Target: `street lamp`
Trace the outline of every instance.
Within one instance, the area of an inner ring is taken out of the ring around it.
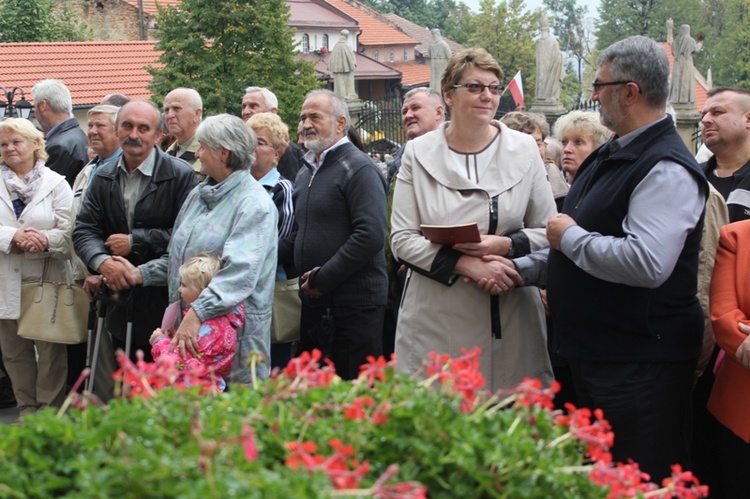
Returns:
[[[5,113],[0,112],[0,116],[11,117],[20,117],[26,119],[28,119],[34,106],[25,99],[25,95],[23,89],[17,86],[12,88],[12,90],[7,90],[4,86],[0,86],[4,96],[5,96],[6,102],[0,101],[0,108],[5,108]],[[16,91],[20,92],[21,99],[14,105],[13,101],[16,96]]]

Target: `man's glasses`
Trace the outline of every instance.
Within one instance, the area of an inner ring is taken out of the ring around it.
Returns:
[[[495,95],[499,95],[503,91],[504,87],[498,84],[485,85],[477,83],[465,83],[463,84],[459,84],[453,85],[453,88],[466,88],[468,92],[474,94],[478,94],[483,93],[484,89],[488,89],[491,94]]]
[[[603,82],[596,82],[592,83],[592,92],[596,93],[600,92],[601,88],[607,86],[619,85],[623,84],[634,83],[637,85],[637,82],[630,80],[625,81],[621,81]],[[639,91],[640,93],[640,86]]]

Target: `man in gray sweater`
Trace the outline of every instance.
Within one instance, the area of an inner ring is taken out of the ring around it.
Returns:
[[[295,267],[301,272],[302,309],[301,324],[301,350],[321,349],[333,360],[338,374],[344,379],[355,379],[368,355],[379,356],[382,351],[382,325],[387,295],[387,280],[383,247],[386,228],[386,182],[370,158],[350,143],[346,134],[350,119],[346,103],[330,91],[318,90],[308,94],[302,107],[300,118],[305,145],[309,151],[305,157],[306,164],[298,175],[294,195],[297,229],[293,234]],[[329,327],[322,326],[320,321],[327,322]]]

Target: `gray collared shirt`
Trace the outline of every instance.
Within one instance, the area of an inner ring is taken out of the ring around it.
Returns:
[[[137,202],[152,178],[156,159],[156,149],[154,148],[145,160],[129,174],[123,154],[119,157],[117,165],[120,185],[122,192],[125,207],[128,226],[132,232],[135,209]],[[92,267],[98,269],[104,261],[111,257],[108,255],[98,255],[92,262]],[[129,237],[129,243],[132,247],[132,233]]]

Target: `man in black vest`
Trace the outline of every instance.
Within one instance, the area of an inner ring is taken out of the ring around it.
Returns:
[[[689,442],[692,382],[703,333],[703,315],[696,296],[698,257],[707,187],[706,178],[678,135],[671,118],[664,113],[668,94],[669,66],[665,51],[652,40],[638,35],[613,44],[601,54],[591,97],[601,103],[601,121],[616,134],[582,163],[560,214],[549,219],[547,228],[550,250],[513,261],[526,284],[547,281],[549,307],[559,336],[557,351],[570,362],[579,404],[603,410],[615,433],[614,459],[621,462],[631,458],[656,479],[669,475],[671,463],[690,467]]]

